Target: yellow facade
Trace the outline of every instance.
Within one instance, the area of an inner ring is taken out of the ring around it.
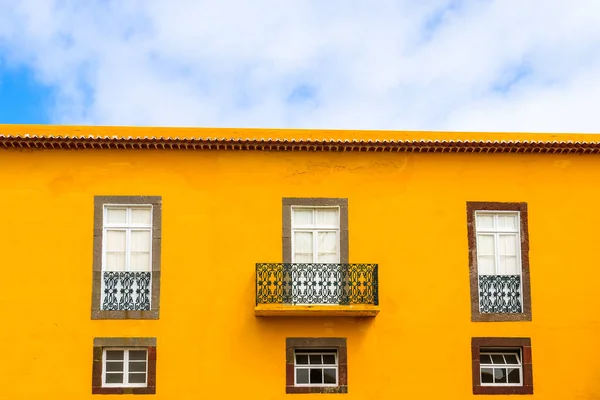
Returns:
[[[8,148],[0,151],[0,244],[3,272],[0,286],[3,326],[1,331],[0,399],[91,399],[92,345],[94,337],[157,337],[157,392],[152,397],[171,400],[199,398],[282,399],[287,396],[318,397],[323,394],[285,395],[285,337],[346,337],[348,345],[348,392],[347,399],[465,399],[481,397],[472,394],[470,340],[476,336],[528,337],[532,340],[534,393],[532,399],[597,399],[600,391],[600,316],[598,242],[600,191],[600,156],[569,154],[498,154],[375,152],[132,150],[28,150]],[[349,262],[379,263],[380,313],[375,317],[255,317],[255,263],[282,261],[282,197],[339,197],[349,199]],[[95,195],[162,195],[162,263],[160,320],[90,320],[92,270],[93,204]],[[532,322],[471,322],[466,215],[466,201],[527,201],[529,218]],[[521,139],[549,141],[572,140],[600,141],[599,136],[467,134],[400,132],[302,131],[2,126],[1,134],[213,137],[422,139]]]

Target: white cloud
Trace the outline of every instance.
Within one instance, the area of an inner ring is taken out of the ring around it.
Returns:
[[[600,4],[595,0],[469,0],[391,1],[347,0],[181,1],[117,1],[33,0],[17,2],[0,0],[0,53],[7,63],[31,67],[40,81],[57,89],[56,105],[51,112],[55,123],[139,125],[412,129],[600,132],[600,112],[594,112],[600,100]]]

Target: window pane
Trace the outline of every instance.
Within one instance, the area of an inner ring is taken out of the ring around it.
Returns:
[[[126,214],[127,216],[126,208],[120,208],[106,207],[106,222],[109,224],[122,224],[120,225],[126,224]]]
[[[481,275],[495,275],[495,257],[493,256],[478,256],[478,273]]]
[[[492,354],[491,356],[494,364],[505,364],[505,362],[503,356],[500,354]]]
[[[477,251],[478,255],[495,255],[495,251],[494,236],[486,234],[477,234]]]
[[[150,260],[151,262],[150,252],[131,252],[130,269],[132,271],[150,271],[151,269]]]
[[[146,230],[142,231],[131,231],[131,250],[136,251],[149,252],[151,247],[151,234],[150,230]]]
[[[107,360],[106,365],[106,371],[115,372],[122,372],[124,363],[122,362],[108,362]]]
[[[132,372],[146,372],[146,362],[144,361],[139,361],[134,362],[130,362],[129,365],[129,371]]]
[[[508,383],[511,383],[520,384],[520,370],[518,369],[508,369]]]
[[[335,384],[337,383],[336,374],[336,369],[324,369],[324,383],[327,384]]]
[[[331,263],[337,263],[339,259],[338,256],[338,248],[339,246],[337,232],[318,232],[318,262]]]
[[[493,383],[493,369],[489,368],[482,368],[481,371],[481,383]]]
[[[480,363],[483,364],[491,364],[491,359],[489,355],[483,354],[484,355],[480,355]]]
[[[293,209],[293,227],[304,226],[313,226],[313,209]]]
[[[309,364],[308,363],[308,355],[296,355],[296,364],[305,365]]]
[[[494,216],[490,214],[476,214],[476,229],[479,230],[493,230],[494,226]]]
[[[310,383],[313,384],[322,384],[323,382],[323,375],[322,377],[323,372],[322,369],[310,369]]]
[[[121,373],[106,373],[105,383],[123,383],[123,374]]]
[[[129,383],[145,383],[146,381],[146,374],[144,373],[130,373],[129,376]]]
[[[517,257],[513,256],[500,256],[498,270],[498,275],[518,275],[520,274],[518,266],[518,262]]]
[[[516,355],[512,354],[505,354],[504,356],[507,363],[510,364],[518,364],[518,360]]]
[[[307,369],[297,369],[296,372],[296,383],[299,384],[308,384],[309,382],[309,374]]]
[[[313,236],[312,232],[294,232],[294,258],[293,262],[298,263],[313,263]]]
[[[125,251],[126,247],[126,232],[123,230],[107,230],[105,236],[105,241],[104,245],[106,251],[111,251],[120,252]]]
[[[122,350],[107,350],[105,354],[106,360],[120,360],[122,361],[124,357],[124,351]]]
[[[339,228],[339,221],[338,223],[339,209],[316,209],[316,226],[318,227],[335,228]]]
[[[132,360],[146,360],[147,356],[147,351],[145,350],[130,350],[129,353],[129,359]]]
[[[507,383],[506,369],[502,368],[495,368],[494,371],[494,382],[497,383]]]
[[[498,217],[498,230],[510,230],[512,231],[517,230],[517,215],[515,214],[499,214]]]
[[[517,234],[503,234],[499,235],[498,250],[499,255],[510,256],[517,256]]]
[[[312,355],[312,354],[308,357],[310,357],[310,364],[315,364],[319,365],[322,364],[321,356],[320,354]]]
[[[327,354],[323,355],[323,364],[329,364],[334,365],[335,363],[335,355],[331,354]]]
[[[125,263],[126,257],[125,252],[107,252],[106,257],[106,264],[103,270],[110,271],[124,271],[126,267],[126,261]]]
[[[143,224],[144,225],[150,225],[151,223],[151,208],[133,208],[131,212],[132,222],[134,224],[139,225]]]

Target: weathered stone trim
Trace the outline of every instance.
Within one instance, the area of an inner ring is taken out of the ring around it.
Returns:
[[[348,198],[282,198],[282,255],[283,263],[292,263],[292,254],[291,231],[292,233],[291,208],[294,206],[324,207],[340,207],[340,263],[345,264],[349,263],[349,245],[348,222]]]
[[[471,320],[474,322],[498,322],[521,321],[532,321],[530,278],[529,249],[528,216],[527,202],[467,202],[467,225],[469,257],[469,271],[471,302]],[[521,259],[522,273],[522,287],[523,313],[480,313],[479,308],[479,294],[477,260],[477,254],[475,220],[475,211],[518,211],[520,215]]]
[[[348,393],[347,347],[347,343],[346,338],[286,338],[286,394],[293,394],[314,393],[331,394]],[[338,353],[338,386],[334,387],[296,387],[294,380],[294,350],[303,348],[318,349],[318,348],[329,349],[336,349]]]
[[[473,337],[471,345],[472,351],[472,372],[473,394],[533,394],[532,358],[531,345],[531,338],[525,338],[487,337]],[[523,386],[481,386],[480,377],[480,348],[520,348],[522,353],[523,382]]]
[[[156,364],[157,356],[156,338],[119,338],[113,337],[111,338],[94,338],[93,357],[92,384],[92,394],[156,394]],[[138,347],[141,349],[147,349],[148,353],[148,362],[147,387],[134,388],[102,387],[102,359],[104,347]]]
[[[161,251],[162,227],[162,196],[94,196],[94,226],[92,286],[92,302],[91,319],[159,319],[160,301]],[[151,310],[137,311],[117,311],[101,310],[102,264],[102,248],[103,228],[104,206],[109,204],[120,205],[152,205],[152,279]]]

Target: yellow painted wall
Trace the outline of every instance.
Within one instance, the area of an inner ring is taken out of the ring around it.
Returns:
[[[169,151],[31,151],[1,150],[0,155],[0,247],[2,274],[0,281],[0,344],[0,400],[43,399],[91,399],[92,343],[94,337],[127,336],[158,337],[157,398],[170,400],[200,398],[277,399],[292,396],[319,398],[324,395],[285,395],[285,337],[322,336],[348,337],[349,393],[347,399],[472,399],[470,339],[474,336],[523,336],[532,338],[534,399],[599,399],[600,387],[600,318],[598,237],[600,193],[600,156],[550,155]],[[375,318],[258,318],[254,317],[255,262],[281,262],[281,197],[347,197],[349,201],[350,262],[379,263],[381,313]],[[161,313],[158,321],[91,321],[93,195],[161,195],[163,200]],[[529,208],[532,322],[471,323],[465,201],[527,201]],[[225,130],[224,137],[258,136]],[[191,136],[216,136],[200,130]],[[70,134],[57,128],[56,134]]]

